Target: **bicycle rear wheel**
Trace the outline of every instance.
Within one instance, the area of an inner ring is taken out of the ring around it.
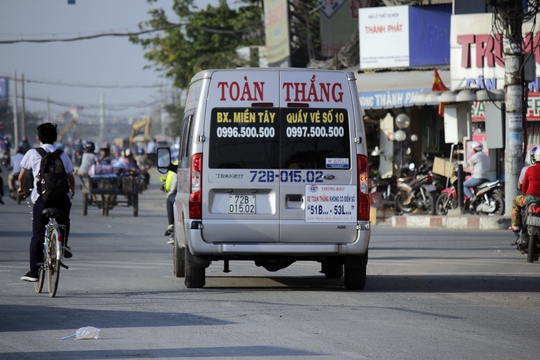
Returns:
[[[60,260],[57,255],[58,253],[58,234],[56,230],[52,231],[49,237],[48,250],[48,264],[47,262],[48,286],[49,296],[53,298],[56,294],[58,285],[60,270]]]
[[[42,289],[43,289],[44,279],[44,272],[45,274],[44,266],[40,266],[38,269],[38,281],[34,283],[36,293],[41,293]]]

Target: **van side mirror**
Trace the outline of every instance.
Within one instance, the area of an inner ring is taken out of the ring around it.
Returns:
[[[157,168],[160,173],[165,174],[169,171],[169,167],[171,164],[171,159],[170,148],[160,147],[157,150]]]

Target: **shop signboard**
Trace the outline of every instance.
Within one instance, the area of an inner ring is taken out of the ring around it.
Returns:
[[[414,6],[400,6],[365,8],[358,10],[359,14],[360,69],[364,70],[384,68],[401,68],[415,66],[436,66],[449,64],[450,19],[452,10],[451,4],[418,7]]]

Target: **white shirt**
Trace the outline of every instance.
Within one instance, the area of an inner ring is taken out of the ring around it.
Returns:
[[[83,175],[87,175],[90,168],[93,165],[98,161],[97,156],[93,153],[88,153],[84,152],[81,159],[81,164],[78,170],[78,174]]]
[[[34,176],[34,187],[32,191],[31,199],[34,204],[38,199],[39,195],[37,191],[37,182],[36,177],[39,172],[41,163],[41,155],[34,149],[30,149],[24,156],[20,164],[21,168],[32,172]],[[68,155],[63,151],[60,157],[64,165],[65,170],[67,175],[73,174],[74,170],[73,165]],[[41,146],[45,151],[50,152],[54,152],[56,149],[54,145],[50,144],[42,144]],[[67,195],[71,196],[71,190]]]
[[[468,164],[472,167],[471,176],[473,178],[478,178],[489,179],[489,175],[490,161],[489,157],[482,152],[477,152],[469,159]]]
[[[11,157],[11,161],[12,172],[13,174],[17,174],[20,173],[21,169],[21,160],[23,159],[24,155],[24,154],[18,152],[18,153]]]

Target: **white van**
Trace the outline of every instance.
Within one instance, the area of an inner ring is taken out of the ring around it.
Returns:
[[[189,288],[199,288],[205,286],[205,270],[212,261],[224,261],[224,271],[229,272],[229,260],[251,260],[270,271],[277,271],[301,260],[320,262],[326,278],[343,278],[347,289],[364,289],[370,236],[368,184],[368,162],[366,154],[365,135],[354,74],[350,72],[306,69],[250,68],[249,69],[205,70],[195,75],[190,84],[181,131],[178,165],[178,191],[175,204],[174,274],[179,277],[185,276],[185,285]],[[166,172],[167,167],[167,149],[158,149],[159,171]]]

